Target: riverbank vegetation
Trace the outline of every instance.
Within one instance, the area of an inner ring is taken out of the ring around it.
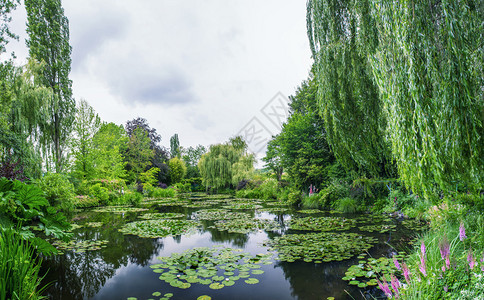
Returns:
[[[144,118],[138,117],[121,124],[104,122],[86,100],[74,100],[71,92],[69,29],[60,1],[26,1],[29,62],[17,67],[14,58],[0,63],[0,276],[0,299],[41,299],[39,264],[42,255],[56,254],[57,250],[47,237],[68,242],[70,226],[65,216],[77,209],[105,206],[139,206],[142,201],[169,198],[171,202],[184,201],[191,192],[224,193],[239,199],[258,199],[311,210],[318,209],[349,213],[384,213],[403,218],[414,218],[429,223],[430,229],[418,237],[417,246],[403,259],[399,256],[394,259],[395,268],[380,270],[382,277],[373,276],[388,299],[475,299],[484,296],[483,137],[483,10],[477,1],[339,1],[309,0],[307,6],[308,35],[314,61],[310,74],[289,98],[289,117],[278,134],[268,142],[264,169],[254,169],[255,159],[242,137],[236,136],[219,145],[182,147],[177,133],[170,137],[170,149],[161,146],[162,137]],[[5,52],[7,42],[15,36],[4,21],[0,34],[0,53]],[[18,4],[15,0],[0,3],[0,15],[5,22]],[[131,232],[141,226],[157,229],[159,221],[143,220],[124,230]],[[251,230],[264,228],[243,218],[232,218],[236,225],[245,220]],[[239,201],[228,208],[255,208],[249,202]],[[321,219],[321,226],[331,226],[330,221]],[[218,226],[231,226],[231,222],[223,221]],[[308,233],[301,238],[314,242]],[[303,218],[303,223],[320,224]],[[178,219],[162,223],[181,223]],[[186,229],[178,224],[180,232]]]

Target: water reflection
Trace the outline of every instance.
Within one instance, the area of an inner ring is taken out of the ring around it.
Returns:
[[[124,223],[137,220],[137,213],[129,213],[123,214],[83,212],[74,216],[80,225],[89,222],[102,222],[103,226],[96,228],[86,227],[75,231],[75,241],[96,240],[108,240],[107,248],[79,253],[68,251],[65,255],[46,258],[43,264],[43,272],[49,269],[48,275],[44,278],[44,282],[52,282],[45,295],[52,299],[68,300],[73,299],[126,299],[127,297],[150,298],[152,292],[159,291],[175,293],[173,299],[194,299],[203,294],[210,295],[214,299],[325,299],[329,297],[344,299],[361,298],[360,290],[349,285],[341,279],[349,266],[358,262],[357,258],[345,261],[319,264],[302,262],[292,263],[277,261],[272,265],[262,266],[265,273],[260,276],[260,284],[249,286],[242,281],[231,287],[227,287],[219,291],[211,290],[206,286],[194,284],[187,290],[174,288],[158,279],[158,275],[153,272],[149,265],[157,262],[157,256],[168,256],[175,252],[181,252],[194,247],[209,247],[222,244],[234,248],[240,248],[252,254],[263,253],[268,250],[261,243],[266,239],[272,239],[286,233],[303,233],[299,231],[287,230],[287,222],[294,214],[256,213],[252,211],[244,211],[258,218],[271,219],[279,223],[282,229],[277,231],[257,232],[249,234],[231,233],[220,231],[213,227],[214,221],[202,221],[202,228],[191,235],[183,235],[165,238],[151,239],[122,234],[118,230]],[[386,242],[403,248],[407,243],[407,232],[399,230],[391,234],[368,234],[379,238],[380,242],[371,249],[369,255],[376,257],[389,253],[392,249]],[[185,213],[189,220],[196,208],[185,208],[178,206],[153,206],[150,211]]]
[[[92,222],[103,222],[104,226],[97,228],[84,228],[77,230],[73,240],[78,241],[84,241],[109,240],[108,247],[97,251],[76,252],[68,251],[63,255],[44,258],[42,273],[48,271],[43,283],[51,283],[46,292],[47,297],[54,299],[83,299],[92,298],[105,284],[108,279],[115,276],[116,270],[129,264],[136,264],[142,266],[148,266],[152,257],[158,253],[164,246],[160,239],[144,239],[133,236],[124,235],[118,231],[120,225],[134,218],[121,215],[104,213],[94,214],[89,214],[90,218],[85,218],[85,212],[76,218]]]

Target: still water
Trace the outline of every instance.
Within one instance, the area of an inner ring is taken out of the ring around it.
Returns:
[[[190,234],[160,238],[144,238],[119,232],[118,229],[125,223],[140,220],[138,216],[148,211],[119,213],[108,212],[80,211],[73,216],[72,222],[81,225],[91,222],[99,222],[99,227],[83,227],[73,230],[75,242],[107,240],[106,247],[99,250],[75,251],[67,251],[62,255],[44,258],[42,272],[49,271],[43,281],[51,284],[44,294],[51,299],[67,300],[72,299],[125,299],[132,297],[139,299],[160,299],[152,296],[153,292],[172,293],[172,299],[195,299],[202,295],[207,295],[214,299],[259,299],[263,300],[278,299],[326,299],[331,296],[337,299],[363,299],[380,294],[375,288],[360,289],[349,284],[341,279],[348,267],[359,262],[356,256],[348,260],[323,263],[310,263],[301,261],[289,262],[279,261],[275,254],[270,265],[262,265],[263,274],[255,276],[261,282],[253,285],[246,284],[243,280],[238,280],[235,285],[217,290],[210,289],[208,285],[193,284],[187,290],[173,287],[158,278],[160,274],[154,273],[150,265],[160,263],[159,257],[167,256],[196,247],[212,247],[218,245],[240,249],[251,254],[268,253],[268,249],[262,242],[284,234],[305,233],[288,229],[286,224],[289,219],[307,216],[294,209],[289,209],[283,213],[275,214],[252,209],[244,211],[255,217],[275,220],[280,224],[282,229],[274,231],[256,231],[248,234],[230,233],[212,228],[213,221],[202,221],[202,226]],[[350,231],[375,237],[379,240],[367,253],[373,257],[389,256],[395,250],[405,250],[412,233],[401,225],[399,220],[391,219],[391,223],[397,225],[395,231],[383,234],[379,233],[360,232],[354,228]],[[183,213],[186,219],[195,219],[194,214],[199,208],[153,204],[148,206],[149,212],[170,212]],[[352,215],[344,217],[361,219],[365,215]],[[317,216],[326,216],[331,214],[320,212]],[[208,205],[210,209],[218,205]]]

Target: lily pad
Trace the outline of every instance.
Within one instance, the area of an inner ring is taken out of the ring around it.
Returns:
[[[214,290],[221,289],[224,287],[224,284],[218,283],[213,283],[209,285],[210,290],[211,289],[216,289]]]
[[[337,231],[348,230],[356,225],[356,220],[352,219],[348,219],[343,217],[305,217],[301,218],[295,218],[290,220],[289,225],[291,229],[298,230],[323,231]]]
[[[125,234],[130,234],[137,235],[141,237],[149,238],[153,238],[169,236],[174,236],[188,233],[188,231],[195,228],[200,225],[197,222],[189,220],[175,220],[170,219],[166,220],[151,220],[137,221],[125,224],[119,231]]]
[[[250,278],[244,281],[248,284],[255,284],[259,283],[259,280],[255,278]]]
[[[371,248],[373,243],[377,242],[377,239],[353,233],[332,233],[323,232],[319,233],[295,234],[289,234],[274,238],[273,240],[265,241],[264,245],[271,247],[272,251],[277,251],[279,260],[290,262],[297,260],[303,260],[307,262],[315,260],[321,260],[326,262],[333,261],[339,261],[350,258],[358,254]]]
[[[179,213],[146,213],[139,216],[139,218],[150,220],[148,219],[172,219],[181,218],[185,217],[185,214]]]

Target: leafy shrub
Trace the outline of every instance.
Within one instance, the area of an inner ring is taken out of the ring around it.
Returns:
[[[288,197],[286,202],[290,205],[296,206],[300,204],[302,200],[302,194],[299,190],[293,189],[292,188],[288,194]]]
[[[262,182],[262,183],[259,187],[260,190],[262,195],[262,198],[266,200],[277,199],[277,194],[279,189],[277,180],[272,178],[269,178]]]
[[[168,163],[170,170],[170,176],[171,184],[175,184],[181,181],[184,177],[186,175],[187,169],[184,161],[176,157],[174,157],[168,161]]]
[[[152,189],[150,197],[159,198],[164,198],[175,197],[176,193],[176,191],[172,188],[168,188],[164,189],[160,188],[156,188]]]
[[[344,197],[344,198],[339,199],[333,203],[333,207],[336,211],[344,213],[355,213],[358,209],[358,207],[357,200],[353,198],[348,197]]]
[[[58,173],[47,173],[38,183],[38,185],[44,192],[46,198],[49,202],[51,206],[60,206],[64,210],[69,211],[73,209],[74,205],[74,196],[75,196],[73,184],[68,180],[66,176]]]
[[[168,188],[168,185],[164,183],[160,182],[159,181],[158,186],[159,188],[164,189]]]
[[[29,227],[23,225],[28,225],[34,220],[40,220],[38,226],[46,236],[52,236],[56,238],[65,240],[69,238],[70,234],[65,232],[70,226],[63,214],[58,212],[55,208],[51,207],[42,190],[36,186],[25,184],[17,180],[13,181],[4,178],[0,178],[0,227],[7,228],[20,228],[20,234],[24,239],[28,239],[39,251],[45,254],[57,253],[56,249],[49,243],[43,239],[36,236],[36,232],[31,231]]]
[[[97,198],[84,195],[79,195],[74,198],[74,206],[77,208],[85,208],[97,206],[99,205],[99,201]]]
[[[0,299],[44,299],[41,295],[43,289],[39,289],[43,277],[39,277],[40,263],[35,255],[33,247],[23,240],[19,234],[12,229],[2,229],[0,226]]]
[[[256,199],[260,199],[263,197],[260,189],[256,188],[257,189],[251,189],[247,188],[236,191],[235,197],[236,196],[237,198]]]
[[[312,193],[314,194],[312,194],[308,196],[305,195],[302,200],[302,206],[305,208],[320,208],[320,194]]]
[[[107,205],[110,197],[109,192],[109,190],[101,185],[101,183],[97,183],[93,185],[89,188],[89,190],[90,196],[94,197],[99,200],[99,202],[103,205]]]
[[[155,167],[156,168],[151,168],[147,171],[140,174],[139,176],[139,180],[142,182],[143,188],[144,189],[151,187],[152,187],[156,184],[157,180],[157,175],[160,171],[160,169]]]
[[[474,207],[480,210],[484,210],[484,195],[482,194],[478,195],[470,193],[457,193],[455,194],[450,196],[450,198],[453,198],[456,202],[469,206]]]
[[[173,186],[173,187],[177,192],[178,193],[186,193],[191,192],[191,184],[189,183],[184,183],[186,184],[180,183],[178,183]]]
[[[349,185],[343,182],[337,181],[333,181],[329,186],[323,189],[319,192],[320,198],[320,203],[321,207],[331,207],[333,203],[339,199],[343,198],[348,196],[348,193],[350,189]]]
[[[191,177],[193,178],[188,178],[181,181],[183,184],[189,183],[191,187],[191,191],[194,192],[204,191],[205,189],[202,183],[202,178],[200,177]]]
[[[128,191],[124,192],[126,193],[120,197],[120,201],[124,202],[121,204],[127,204],[135,206],[140,204],[143,198],[143,195],[140,193],[128,190]]]

